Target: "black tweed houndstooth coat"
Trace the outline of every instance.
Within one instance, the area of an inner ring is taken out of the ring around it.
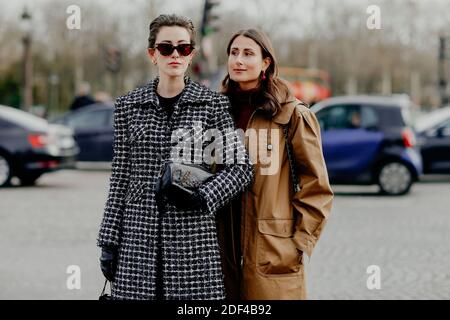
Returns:
[[[186,77],[184,90],[169,122],[164,111],[159,105],[156,93],[158,77],[147,85],[118,98],[115,103],[114,140],[114,155],[108,195],[97,241],[97,246],[114,245],[119,247],[118,265],[112,288],[112,297],[118,299],[155,299],[157,234],[160,235],[163,294],[165,299],[224,299],[224,288],[215,222],[216,211],[246,188],[252,180],[253,170],[242,143],[236,136],[226,141],[233,141],[233,148],[243,153],[244,162],[225,165],[213,179],[200,186],[200,193],[207,201],[207,210],[180,210],[169,204],[158,210],[155,198],[155,187],[165,161],[172,158],[173,150],[179,146],[173,141],[172,132],[182,128],[185,132],[200,124],[204,130],[214,128],[221,130],[224,134],[235,135],[233,121],[228,112],[229,106],[228,99],[223,95],[216,93]],[[237,157],[238,152],[232,153]]]

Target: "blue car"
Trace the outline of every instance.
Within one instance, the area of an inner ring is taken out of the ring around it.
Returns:
[[[114,129],[113,130],[114,114],[114,107],[112,103],[96,103],[65,114],[51,121],[53,123],[62,124],[73,129],[74,133],[74,137],[80,149],[77,159],[78,161],[97,162],[108,162],[112,161],[113,155]]]
[[[398,97],[348,96],[328,99],[315,104],[311,109],[316,115],[321,127],[323,151],[331,183],[336,184],[349,184],[364,185],[379,184],[381,193],[389,195],[400,195],[408,193],[413,183],[418,180],[422,172],[422,159],[418,148],[415,142],[415,134],[411,127],[411,102],[407,99]]]

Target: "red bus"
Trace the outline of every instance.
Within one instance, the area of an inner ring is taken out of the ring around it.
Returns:
[[[331,97],[330,80],[329,74],[326,70],[289,67],[279,67],[279,73],[280,77],[288,81],[294,94],[298,99],[311,105],[327,98]]]

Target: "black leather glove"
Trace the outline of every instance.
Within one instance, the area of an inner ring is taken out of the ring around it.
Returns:
[[[103,274],[108,281],[113,281],[116,270],[117,264],[117,248],[113,246],[108,246],[106,247],[102,247],[100,259],[100,266]]]
[[[177,209],[184,210],[199,210],[206,209],[206,202],[202,196],[197,192],[195,192],[190,195],[182,195],[184,196],[177,195],[173,195],[169,193],[167,194],[165,198],[166,198],[169,204],[176,205]]]
[[[186,207],[189,209],[199,209],[203,210],[207,208],[206,201],[201,195],[200,193],[196,192],[192,194],[192,196],[188,199]]]

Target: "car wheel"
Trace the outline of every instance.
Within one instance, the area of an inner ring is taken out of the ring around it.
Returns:
[[[30,186],[35,184],[37,180],[42,174],[43,173],[32,173],[34,174],[29,174],[19,175],[19,178],[22,186]]]
[[[378,184],[381,190],[381,193],[391,195],[402,195],[408,193],[412,185],[413,181],[412,173],[406,165],[400,162],[390,162],[383,165],[380,169],[378,173]]]
[[[0,187],[2,187],[8,185],[9,185],[10,181],[11,181],[12,173],[11,166],[7,158],[1,154],[0,155]]]

